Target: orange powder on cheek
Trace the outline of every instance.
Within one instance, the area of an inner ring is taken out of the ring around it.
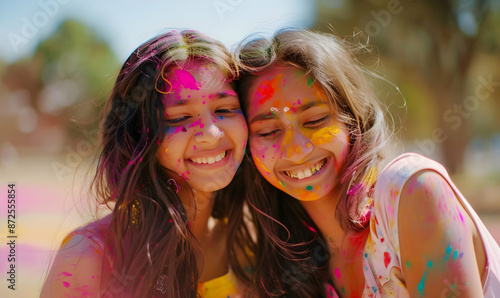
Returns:
[[[270,172],[263,164],[259,159],[259,158],[254,155],[252,156],[255,164],[257,168],[259,168],[263,169],[266,173],[266,174],[270,175]]]
[[[285,184],[278,180],[276,177],[272,176],[271,175],[271,171],[265,167],[258,157],[254,156],[252,156],[253,158],[253,160],[258,170],[262,173],[261,170],[262,170],[269,176],[265,179],[267,180],[273,185],[279,189],[286,192],[286,188]]]
[[[304,192],[306,193],[299,194],[300,200],[305,201],[310,201],[319,199],[318,195],[317,193],[309,192]]]

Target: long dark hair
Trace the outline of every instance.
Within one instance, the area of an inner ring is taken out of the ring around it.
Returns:
[[[216,67],[231,81],[237,76],[237,68],[230,54],[222,44],[195,31],[180,32],[172,31],[149,40],[136,49],[125,62],[119,73],[111,95],[107,101],[101,126],[102,152],[98,158],[97,171],[92,183],[93,189],[101,203],[106,204],[112,209],[112,217],[106,238],[106,253],[110,256],[113,268],[112,281],[100,291],[121,296],[144,297],[160,296],[175,297],[195,297],[198,278],[197,256],[200,250],[189,228],[188,216],[178,195],[176,183],[171,183],[172,175],[157,162],[157,151],[164,137],[164,94],[170,90],[162,77],[172,68],[183,64],[190,60],[199,60]],[[227,217],[234,206],[218,192],[212,214],[216,218]],[[224,196],[234,195],[230,185]]]
[[[330,34],[318,33],[306,30],[285,30],[277,33],[272,39],[261,38],[247,42],[240,47],[236,56],[241,72],[238,88],[244,112],[248,87],[255,76],[276,64],[289,64],[301,69],[318,82],[327,95],[333,110],[337,111],[339,120],[347,126],[350,139],[349,152],[336,180],[334,188],[340,197],[335,214],[344,230],[348,232],[366,231],[369,215],[364,207],[369,192],[376,180],[378,166],[382,158],[381,152],[387,141],[387,128],[381,108],[362,70],[347,43]],[[256,265],[254,280],[262,295],[312,297],[324,296],[324,284],[327,280],[328,249],[325,241],[299,201],[278,190],[259,175],[255,167],[248,167],[244,170],[260,176],[247,182],[258,187],[248,188],[246,197],[251,208],[257,231]]]

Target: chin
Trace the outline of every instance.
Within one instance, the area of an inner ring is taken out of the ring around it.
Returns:
[[[217,176],[212,178],[208,181],[202,184],[203,185],[202,187],[198,187],[199,190],[205,192],[214,192],[222,189],[228,186],[231,181],[233,177],[233,175],[229,176],[231,177],[223,176]],[[228,176],[231,174],[227,174]]]

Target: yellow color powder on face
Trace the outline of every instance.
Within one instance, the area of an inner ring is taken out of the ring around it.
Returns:
[[[320,145],[328,143],[332,141],[335,136],[336,135],[341,132],[340,128],[335,124],[332,125],[327,127],[322,128],[313,134],[311,140],[315,145]]]
[[[254,155],[253,154],[253,158],[255,165],[256,163],[256,166],[261,168],[268,174],[270,174],[270,172],[263,164],[259,159],[259,158]]]
[[[166,154],[168,152],[168,148],[166,148],[165,151]]]

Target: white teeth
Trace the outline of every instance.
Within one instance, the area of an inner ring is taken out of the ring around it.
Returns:
[[[310,177],[322,168],[326,162],[324,159],[323,159],[308,169],[295,171],[285,171],[285,174],[290,177],[293,178],[299,179],[299,180]]]
[[[224,150],[224,152],[215,156],[211,157],[195,158],[194,158],[190,160],[198,164],[212,164],[221,160],[226,156],[226,152]]]

